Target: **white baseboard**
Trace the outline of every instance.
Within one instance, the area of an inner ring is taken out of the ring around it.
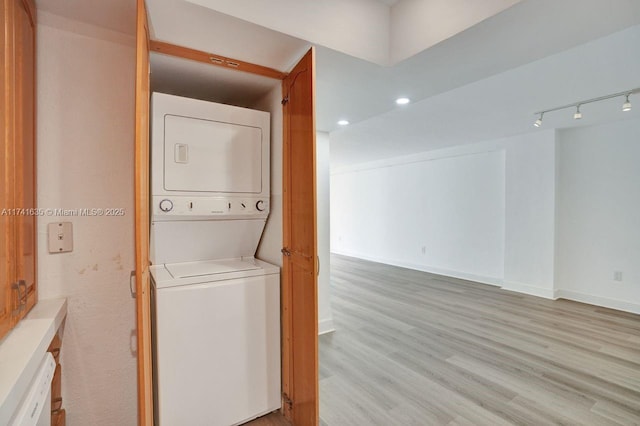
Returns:
[[[550,299],[556,299],[553,288],[548,288],[533,286],[526,284],[515,282],[509,281],[505,281],[502,287],[502,289],[526,294],[545,298]]]
[[[561,298],[595,305],[632,313],[640,314],[640,304],[614,299],[578,292],[570,290],[559,289],[555,291],[555,298]]]
[[[318,325],[318,335],[326,334],[327,333],[333,332],[335,331],[334,324],[332,318],[327,318],[329,319],[323,319],[319,320]]]
[[[361,259],[379,263],[411,269],[444,276],[467,280],[495,286],[502,286],[503,280],[500,278],[483,276],[462,272],[444,269],[426,265],[416,264],[399,260],[378,258],[359,254],[332,250],[332,253]]]

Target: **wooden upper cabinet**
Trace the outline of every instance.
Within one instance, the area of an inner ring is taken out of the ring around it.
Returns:
[[[8,67],[11,56],[8,47],[12,42],[7,26],[10,22],[7,15],[7,6],[6,1],[2,0],[1,16],[2,20],[2,31],[0,31],[0,41],[2,45],[0,73],[0,84],[2,84],[2,96],[0,108],[0,129],[2,133],[0,141],[0,149],[2,153],[0,173],[0,228],[0,337],[4,336],[10,328],[11,324],[12,300],[11,282],[14,277],[10,255],[13,237],[12,218],[6,214],[13,204],[12,170],[13,166],[13,142],[12,127],[8,124],[13,121],[12,114],[12,95],[10,74],[12,70]]]
[[[16,125],[17,129],[15,143],[16,163],[16,196],[15,201],[16,205],[27,213],[16,216],[15,230],[17,257],[16,266],[18,280],[23,280],[26,286],[24,295],[26,299],[20,316],[24,316],[36,303],[36,222],[37,216],[31,213],[35,211],[36,203],[35,114],[36,110],[35,87],[35,63],[36,59],[35,38],[36,25],[35,16],[35,8],[31,0],[13,0],[18,2],[16,17],[16,79]]]
[[[35,5],[33,0],[2,0],[1,18],[3,29],[0,39],[3,48],[0,75],[2,87],[0,118],[3,130],[0,145],[3,155],[1,162],[0,188],[0,337],[4,336],[33,306],[37,299],[36,270],[36,237],[36,146],[35,142],[36,106],[35,89],[36,35]]]

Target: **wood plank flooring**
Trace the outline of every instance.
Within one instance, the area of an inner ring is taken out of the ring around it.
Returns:
[[[496,287],[340,256],[331,257],[331,301],[336,332],[320,336],[320,404],[321,426],[374,425],[640,425],[640,316],[565,300],[554,301],[502,290]]]
[[[253,420],[247,423],[244,423],[243,426],[291,426],[291,423],[287,420],[284,417],[280,412],[273,412],[271,413]]]

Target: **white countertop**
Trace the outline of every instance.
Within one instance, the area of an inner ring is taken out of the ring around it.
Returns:
[[[11,331],[0,341],[0,425],[7,424],[28,388],[39,366],[50,343],[66,316],[67,308],[66,299],[49,299],[40,300],[27,316]]]

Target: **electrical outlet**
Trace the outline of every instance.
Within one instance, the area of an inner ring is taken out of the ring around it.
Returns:
[[[613,278],[614,281],[618,282],[622,282],[623,280],[623,275],[622,271],[614,271]]]

